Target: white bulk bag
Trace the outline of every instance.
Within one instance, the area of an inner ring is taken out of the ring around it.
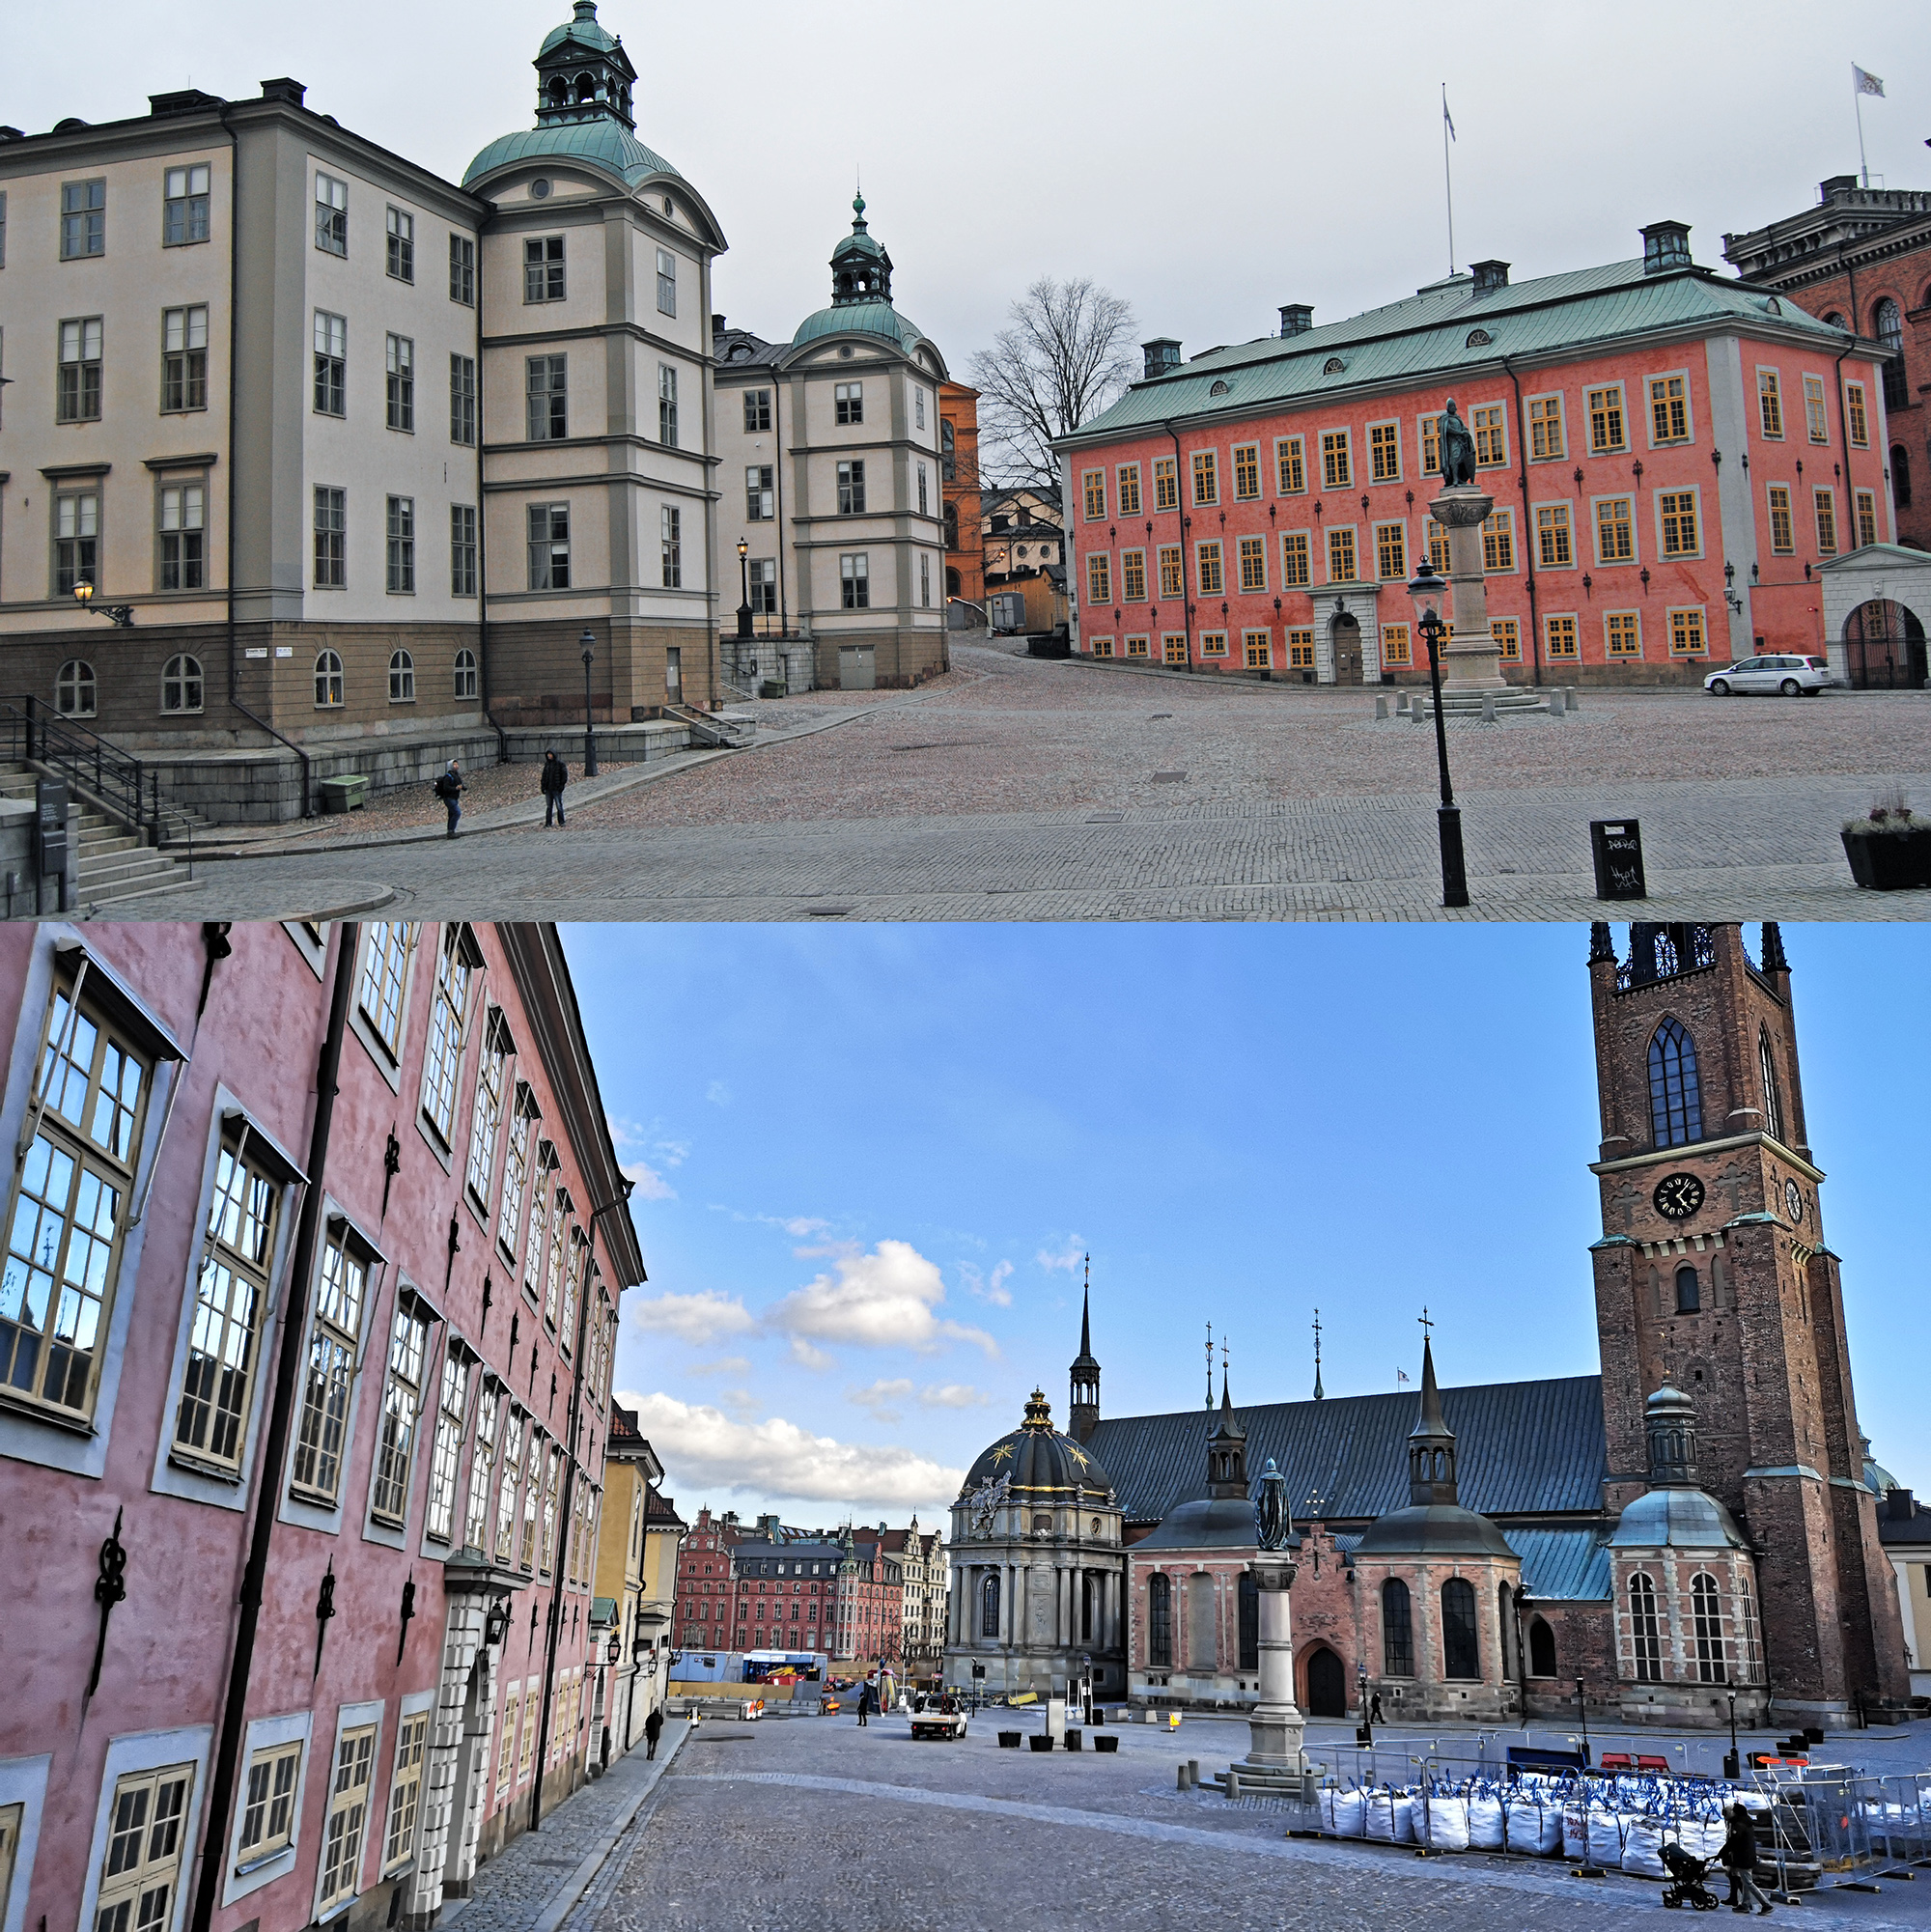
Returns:
[[[1608,1868],[1620,1866],[1630,1821],[1629,1814],[1591,1806],[1588,1810],[1587,1844],[1589,1862]]]
[[[1358,1838],[1364,1834],[1364,1794],[1358,1790],[1340,1790],[1329,1788],[1322,1792],[1322,1820],[1324,1829],[1338,1836]]]
[[[1620,1866],[1624,1872],[1661,1881],[1667,1875],[1659,1853],[1665,1834],[1665,1825],[1661,1819],[1638,1815],[1629,1820]]]
[[[1393,1842],[1403,1844],[1415,1844],[1421,1806],[1419,1798],[1409,1794],[1397,1794],[1393,1800]]]
[[[1562,1807],[1538,1796],[1518,1799],[1507,1806],[1506,1848],[1512,1852],[1537,1856],[1555,1856],[1564,1849],[1564,1813]]]
[[[1395,1839],[1394,1809],[1397,1800],[1391,1790],[1385,1789],[1364,1793],[1364,1835],[1371,1840],[1392,1843]]]
[[[1473,1848],[1485,1850],[1500,1850],[1505,1848],[1507,1840],[1507,1819],[1503,1804],[1495,1792],[1479,1787],[1471,1789],[1468,1802],[1469,1840]]]
[[[1425,1798],[1417,1796],[1413,1802],[1413,1821],[1417,1840],[1438,1852],[1464,1852],[1469,1849],[1470,1837],[1469,1801],[1459,1796],[1431,1795]]]
[[[1564,1858],[1583,1859],[1587,1852],[1586,1801],[1573,1798],[1562,1805],[1561,1819],[1562,1850]]]

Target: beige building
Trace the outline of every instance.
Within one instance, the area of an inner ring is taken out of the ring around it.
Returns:
[[[899,1561],[902,1579],[901,1656],[911,1675],[936,1675],[941,1669],[947,1632],[948,1562],[942,1532],[922,1532],[914,1515],[906,1530],[882,1530],[882,1547]]]
[[[832,252],[832,304],[803,320],[788,344],[772,344],[713,317],[717,410],[716,446],[721,491],[713,571],[723,598],[723,660],[741,687],[781,677],[795,688],[910,686],[948,667],[944,619],[945,547],[938,390],[948,375],[938,349],[891,305],[891,259],[869,231],[858,196],[852,232]],[[739,598],[749,606],[751,640],[739,640],[729,612]]]
[[[153,97],[149,116],[32,135],[0,128],[0,349],[7,378],[0,490],[0,630],[14,665],[9,686],[155,764],[175,797],[218,818],[289,816],[311,804],[321,776],[360,770],[383,784],[429,776],[446,759],[540,754],[545,733],[584,723],[584,633],[593,649],[591,705],[613,757],[636,756],[667,703],[712,703],[714,669],[708,316],[711,262],[725,240],[700,195],[633,133],[630,61],[585,0],[538,51],[536,126],[489,144],[457,186],[309,108],[299,82],[275,79],[246,102],[188,91]]]
[[[623,1754],[644,1736],[650,1710],[661,1707],[668,1690],[671,1651],[671,1611],[678,1558],[686,1525],[657,1488],[664,1471],[648,1440],[638,1432],[636,1414],[613,1402],[605,1453],[604,1488],[597,1549],[592,1622],[603,1646],[594,1717],[607,1735],[607,1750],[596,1745],[604,1761]]]

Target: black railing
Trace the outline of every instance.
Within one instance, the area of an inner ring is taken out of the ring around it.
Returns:
[[[99,736],[81,721],[62,714],[32,694],[0,699],[0,756],[8,762],[38,763],[66,777],[73,789],[90,795],[109,814],[161,849],[185,843],[192,865],[192,817],[160,798],[158,771],[144,768],[142,761]]]

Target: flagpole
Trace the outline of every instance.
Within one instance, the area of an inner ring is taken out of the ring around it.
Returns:
[[[1861,185],[1866,191],[1869,186],[1867,161],[1865,156],[1864,140],[1861,126],[1861,102],[1862,90],[1858,69],[1854,63],[1854,110],[1856,114],[1860,145]]]
[[[1445,101],[1445,81],[1441,86],[1444,161],[1444,185],[1446,201],[1449,254],[1448,273],[1451,277],[1455,273],[1452,205],[1452,177],[1449,153],[1449,132],[1450,123]]]

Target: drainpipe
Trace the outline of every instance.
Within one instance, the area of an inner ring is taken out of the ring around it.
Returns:
[[[1184,624],[1187,638],[1188,669],[1192,669],[1190,604],[1187,585],[1186,531],[1185,497],[1183,491],[1185,463],[1176,431],[1170,419],[1162,424],[1173,442],[1176,462],[1176,515],[1179,525],[1180,575]],[[1070,503],[1067,507],[1069,518],[1071,508]]]
[[[1525,434],[1523,419],[1523,399],[1519,380],[1508,357],[1500,358],[1515,390],[1515,434],[1518,445],[1519,483],[1524,518],[1522,532],[1523,553],[1527,566],[1526,580],[1531,625],[1533,685],[1541,685],[1540,639],[1533,551],[1528,547],[1531,536],[1529,504],[1527,490]],[[1580,533],[1572,531],[1572,543],[1580,542]]]
[[[484,478],[485,387],[484,329],[482,312],[484,290],[481,229],[476,236],[475,302],[477,563],[479,690],[486,721],[497,735],[499,764],[511,763],[505,728],[493,717],[489,639],[487,554],[487,508]]]
[[[327,1027],[316,1075],[316,1102],[307,1161],[307,1179],[284,1297],[280,1349],[268,1426],[259,1464],[260,1472],[248,1557],[241,1583],[237,1626],[201,1853],[201,1866],[188,1932],[209,1932],[226,1868],[228,1829],[242,1741],[250,1674],[275,1520],[299,1380],[306,1301],[315,1264],[337,1081],[359,940],[360,924],[350,921],[339,926],[336,969]]]
[[[237,358],[239,254],[240,246],[238,222],[239,141],[228,120],[228,103],[223,103],[218,116],[231,147],[230,231],[230,307],[228,363],[228,433],[230,462],[227,492],[225,629],[228,704],[260,729],[294,752],[301,765],[302,818],[313,817],[310,754],[244,704],[238,695],[236,605],[236,473],[235,455],[238,367]]]

